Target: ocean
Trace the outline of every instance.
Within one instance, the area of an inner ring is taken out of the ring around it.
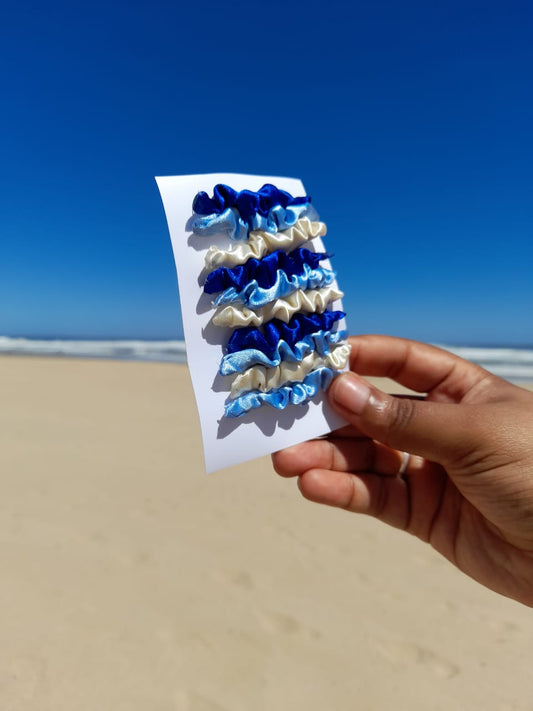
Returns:
[[[96,358],[122,360],[182,363],[186,362],[185,342],[180,340],[163,340],[159,341],[139,340],[85,340],[16,338],[0,336],[0,354],[11,355],[32,355],[62,357]],[[513,381],[533,381],[533,348],[489,347],[470,347],[436,344],[441,347],[478,364],[496,374]]]
[[[163,340],[159,341],[141,340],[96,340],[42,339],[16,338],[0,336],[0,354],[15,355],[32,355],[62,357],[71,357],[142,361],[186,363],[185,342],[180,340]]]

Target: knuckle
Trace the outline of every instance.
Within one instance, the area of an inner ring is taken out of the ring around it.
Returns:
[[[388,399],[383,409],[383,423],[387,434],[393,437],[397,434],[403,432],[408,429],[415,413],[415,406],[413,401],[407,398],[403,399],[392,397]],[[388,444],[387,439],[384,443]]]

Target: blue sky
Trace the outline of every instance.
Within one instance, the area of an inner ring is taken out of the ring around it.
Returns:
[[[301,177],[329,230],[327,246],[334,254],[351,332],[378,332],[456,344],[532,344],[533,310],[533,5],[529,2],[314,2],[224,3],[144,2],[3,2],[0,11],[1,96],[0,334],[35,336],[175,338],[181,335],[176,277],[164,214],[153,176],[222,171]]]

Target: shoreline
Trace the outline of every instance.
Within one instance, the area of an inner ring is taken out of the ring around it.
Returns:
[[[150,341],[120,339],[99,341],[54,339],[43,340],[17,339],[0,336],[0,356],[23,357],[81,358],[91,360],[103,360],[187,364],[185,342],[180,340]],[[511,382],[522,384],[533,382],[533,348],[462,346],[435,344],[434,345],[466,359]]]
[[[148,365],[175,366],[183,367],[187,370],[187,361],[129,358],[125,358],[83,355],[79,356],[67,354],[54,354],[14,353],[0,352],[0,363],[3,358],[15,360],[20,359],[24,361],[28,360],[48,362],[50,361],[67,362],[108,363],[110,364],[127,363],[140,365],[144,364]],[[533,390],[533,378],[502,378],[513,384],[528,390]],[[399,388],[398,392],[403,392],[402,386],[383,378],[368,376],[369,382],[374,382],[379,387],[381,383],[389,383],[393,389],[390,391],[394,393],[394,388]]]

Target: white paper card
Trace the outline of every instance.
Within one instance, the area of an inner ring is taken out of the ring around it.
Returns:
[[[204,260],[207,249],[213,244],[225,249],[236,243],[225,236],[207,237],[196,235],[187,230],[187,223],[191,217],[194,196],[201,190],[212,196],[214,186],[218,183],[226,184],[237,190],[246,189],[256,191],[266,183],[271,183],[295,196],[306,195],[300,179],[222,173],[214,174],[156,177],[166,214],[177,271],[187,357],[201,423],[206,471],[210,472],[274,452],[285,447],[325,434],[346,424],[330,407],[324,392],[304,405],[292,405],[280,411],[266,405],[237,418],[224,417],[224,406],[228,397],[229,387],[224,377],[217,374],[231,330],[214,326],[211,322],[215,310],[211,303],[211,297],[203,293]],[[312,247],[317,251],[325,251],[321,240],[317,238],[312,241]],[[341,309],[343,305],[337,300],[330,308]]]

